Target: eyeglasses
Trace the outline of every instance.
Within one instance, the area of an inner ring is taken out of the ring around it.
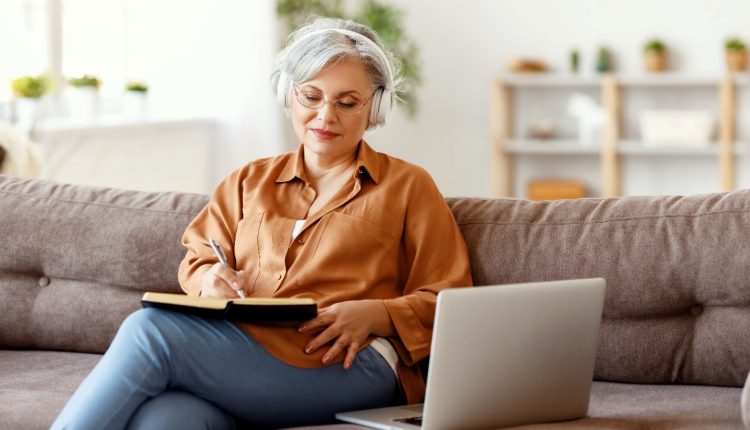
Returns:
[[[295,86],[294,90],[296,98],[301,105],[309,109],[319,109],[329,102],[331,103],[335,112],[340,115],[349,116],[353,116],[362,112],[367,104],[371,101],[372,97],[366,101],[362,102],[351,96],[345,96],[339,99],[329,100],[324,97],[322,92],[316,89],[308,87],[299,88]]]

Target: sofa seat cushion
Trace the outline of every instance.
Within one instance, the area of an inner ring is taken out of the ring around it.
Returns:
[[[0,429],[48,429],[81,382],[102,356],[98,354],[44,351],[0,350],[0,414]]]
[[[600,382],[594,382],[592,392],[588,416],[580,420],[512,427],[519,430],[596,429],[638,430],[683,429],[743,429],[740,411],[741,388],[688,385],[646,385]],[[297,428],[309,430],[349,430],[366,428],[347,424]]]
[[[559,423],[518,427],[525,429],[550,429],[554,428],[587,429],[742,429],[740,409],[741,388],[685,385],[647,385],[595,382],[592,389],[592,395],[588,417],[581,420]],[[69,352],[0,350],[0,411],[0,429],[48,429],[80,383],[96,364],[102,355]],[[328,427],[344,430],[358,427],[346,425],[317,427],[322,429]]]

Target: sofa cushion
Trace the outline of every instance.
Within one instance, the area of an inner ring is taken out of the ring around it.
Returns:
[[[180,241],[183,231],[208,200],[207,196],[182,193],[153,193],[81,186],[36,180],[24,180],[0,175],[0,221],[0,239],[0,277],[3,283],[0,293],[0,348],[53,349],[86,352],[101,352],[105,351],[121,322],[128,314],[139,307],[139,298],[144,291],[180,292],[176,269],[185,253]]]
[[[685,383],[742,386],[750,368],[750,232],[750,190],[729,193],[676,197],[626,197],[615,199],[586,199],[536,202],[508,199],[447,199],[469,248],[474,284],[482,285],[592,277],[603,277],[608,281],[595,375],[600,380],[646,383]]]
[[[93,368],[102,356],[96,354],[44,351],[14,351],[0,350],[0,413],[0,429],[48,429],[75,390],[84,378]]]

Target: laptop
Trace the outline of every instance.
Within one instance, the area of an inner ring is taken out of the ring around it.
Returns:
[[[338,420],[379,429],[490,429],[520,425],[577,419],[587,415],[606,283],[602,278],[449,289],[441,291],[438,297],[424,404],[391,407],[335,414]]]

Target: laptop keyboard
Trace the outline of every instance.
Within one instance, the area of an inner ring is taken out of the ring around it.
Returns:
[[[408,424],[421,426],[422,424],[422,416],[414,416],[416,417],[412,417],[404,418],[394,419],[394,421]]]

